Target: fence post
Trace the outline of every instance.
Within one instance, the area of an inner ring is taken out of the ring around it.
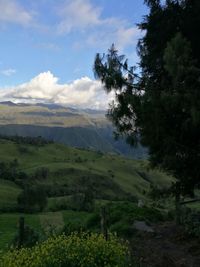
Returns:
[[[106,209],[107,208],[103,207],[101,209],[101,231],[106,241],[108,240],[108,235],[107,222],[106,213]]]
[[[25,226],[24,217],[20,217],[19,220],[19,237],[18,248],[22,247],[24,242],[24,234],[25,230],[24,232]]]

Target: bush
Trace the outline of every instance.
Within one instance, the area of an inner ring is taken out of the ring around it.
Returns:
[[[94,229],[96,230],[100,230],[101,225],[100,224],[101,219],[100,215],[100,211],[99,213],[95,213],[91,214],[86,223],[86,225],[87,229],[94,230]]]
[[[112,233],[116,233],[120,236],[127,237],[131,237],[133,235],[134,231],[133,227],[131,227],[131,225],[123,221],[119,221],[119,222],[114,223],[116,224],[111,225],[110,230]]]
[[[109,221],[110,225],[122,220],[131,223],[135,220],[141,220],[153,222],[161,221],[163,220],[163,216],[159,210],[154,208],[149,207],[145,207],[145,206],[141,208],[134,204],[135,203],[125,202],[121,202],[119,203],[111,203],[108,208],[109,216]]]
[[[71,196],[69,203],[69,208],[71,208],[73,210],[82,211],[86,211],[90,212],[93,211],[94,207],[94,200],[92,192],[88,191],[90,190],[85,190],[85,192],[83,193],[75,194]]]
[[[31,249],[25,248],[27,249],[15,250],[7,253],[1,256],[0,262],[0,266],[5,267],[67,267],[124,267],[131,266],[129,260],[129,255],[128,250],[126,245],[122,244],[117,240],[115,236],[110,236],[109,242],[105,240],[102,235],[94,234],[88,235],[90,234],[83,233],[79,235],[74,233],[69,236],[62,235],[54,238],[51,238],[44,242],[36,246]]]
[[[86,228],[85,225],[80,223],[81,222],[72,222],[74,223],[69,222],[66,224],[65,225],[62,231],[65,235],[69,235],[73,233],[74,232],[81,233],[85,230],[86,232]]]
[[[150,184],[150,188],[148,194],[149,197],[153,200],[161,200],[159,199],[163,200],[164,198],[168,198],[172,193],[172,189],[170,188],[160,188],[152,184]]]
[[[189,210],[191,209],[186,209],[182,211],[182,224],[186,233],[187,234],[191,236],[199,238],[200,236],[200,212]]]

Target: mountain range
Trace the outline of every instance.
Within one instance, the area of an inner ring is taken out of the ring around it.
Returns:
[[[136,148],[132,148],[123,140],[116,141],[113,136],[113,131],[114,129],[112,125],[105,116],[106,112],[102,110],[82,109],[76,109],[55,104],[46,104],[40,103],[34,104],[18,103],[18,104],[8,101],[6,102],[0,102],[0,135],[21,136],[33,136],[31,137],[41,136],[46,139],[50,140],[70,146],[87,149],[98,150],[102,152],[120,154],[134,158],[147,158],[147,149],[140,145]]]

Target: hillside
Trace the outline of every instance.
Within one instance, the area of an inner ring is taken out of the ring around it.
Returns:
[[[49,140],[75,147],[92,149],[104,152],[111,152],[128,156],[135,158],[143,158],[147,157],[147,150],[140,146],[137,148],[131,148],[123,140],[115,141],[113,137],[113,128],[110,122],[105,118],[105,111],[92,110],[88,109],[84,110],[78,110],[53,104],[37,104],[33,105],[29,104],[15,104],[11,102],[0,102],[0,135],[8,135],[31,136],[35,137],[37,136],[41,136]]]
[[[0,211],[3,212],[0,216],[1,240],[0,247],[5,247],[5,244],[11,241],[17,229],[17,223],[19,216],[17,205],[17,198],[24,188],[38,185],[46,191],[48,196],[48,202],[44,213],[28,214],[25,215],[26,222],[35,229],[45,229],[51,224],[58,228],[69,222],[74,224],[81,223],[91,216],[90,212],[79,211],[79,207],[74,206],[74,197],[81,194],[86,190],[92,191],[97,206],[101,203],[110,201],[118,203],[125,201],[137,203],[138,199],[142,199],[148,203],[149,198],[148,193],[151,184],[155,184],[161,187],[170,185],[172,179],[159,171],[149,170],[147,162],[143,161],[129,159],[119,156],[81,149],[72,148],[59,144],[32,145],[24,142],[17,142],[0,139],[0,165],[1,169],[0,183]],[[7,173],[4,177],[2,170],[7,165],[13,168],[11,174]],[[11,175],[14,171],[14,176]]]
[[[31,182],[45,184],[45,186],[55,184],[65,186],[67,182],[68,186],[76,184],[79,178],[84,176],[92,179],[91,182],[97,182],[99,194],[109,189],[111,190],[114,196],[120,198],[127,194],[136,197],[143,197],[143,191],[148,190],[150,183],[155,183],[159,185],[166,184],[170,181],[169,177],[158,171],[148,169],[146,161],[141,161],[129,159],[119,156],[81,149],[78,149],[64,146],[60,144],[49,144],[42,146],[35,146],[27,144],[17,144],[14,142],[1,139],[0,142],[0,162],[10,162],[16,159],[18,163],[18,169],[28,174],[32,174],[37,170],[43,168],[47,168],[49,173],[47,178],[44,180],[37,179]],[[107,184],[101,183],[104,179],[108,180]],[[115,190],[121,190],[121,195],[116,191]]]

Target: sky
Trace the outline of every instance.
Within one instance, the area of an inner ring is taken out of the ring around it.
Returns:
[[[127,56],[131,65],[137,64],[138,60],[136,52],[136,47],[137,41],[142,35],[141,31],[137,28],[136,23],[141,22],[143,17],[148,11],[142,0],[0,0],[0,38],[1,42],[0,49],[0,101],[27,102],[33,103],[37,102],[58,103],[70,106],[85,108],[105,109],[113,95],[108,96],[104,91],[100,82],[95,80],[92,69],[96,52],[105,53],[113,42],[120,53]]]

